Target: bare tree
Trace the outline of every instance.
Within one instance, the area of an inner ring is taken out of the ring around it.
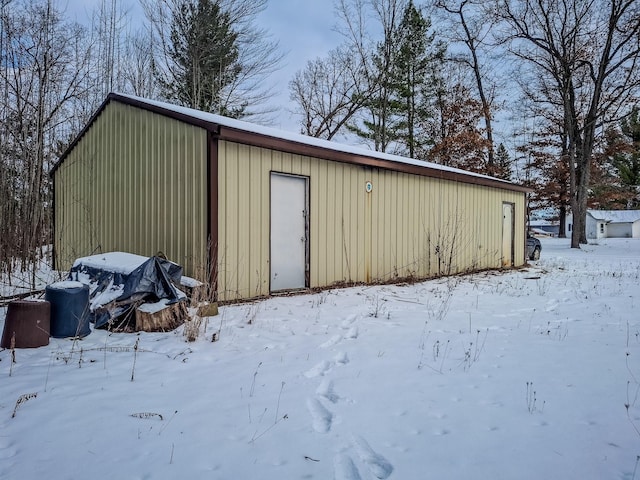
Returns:
[[[3,229],[0,239],[2,252],[8,252],[9,261],[19,260],[23,269],[34,267],[42,246],[50,242],[50,187],[47,173],[60,150],[71,135],[68,124],[71,114],[69,107],[82,93],[81,86],[87,73],[86,64],[87,54],[83,40],[85,32],[79,25],[65,22],[51,0],[36,1],[16,1],[2,6],[2,65],[0,81],[3,85],[4,105],[2,120],[2,156],[3,188],[8,187],[9,208],[1,212],[9,217],[0,219]],[[35,285],[35,267],[30,281]]]
[[[563,127],[566,134],[566,156],[569,167],[571,207],[574,219],[571,248],[579,248],[580,243],[586,243],[585,223],[593,154],[596,138],[606,124],[618,118],[620,108],[628,104],[638,92],[640,85],[640,69],[637,64],[640,57],[640,6],[636,0],[546,0],[497,0],[496,10],[509,26],[508,38],[511,42],[511,50],[519,59],[524,60],[535,70],[542,70],[552,83],[548,85],[551,101],[560,101],[563,115]]]
[[[494,148],[492,119],[494,112],[495,81],[491,79],[487,72],[487,67],[482,60],[482,50],[486,45],[485,41],[490,34],[493,25],[492,16],[483,7],[484,3],[476,0],[437,0],[436,6],[454,17],[452,21],[454,28],[450,31],[449,35],[452,40],[462,42],[468,50],[467,54],[461,54],[453,56],[454,61],[463,63],[473,72],[478,96],[482,106],[482,114],[485,126],[484,130],[487,146],[487,172],[491,174],[494,164]]]
[[[482,115],[482,106],[480,102],[473,98],[467,80],[468,70],[464,69],[457,63],[450,63],[442,70],[443,80],[437,91],[436,100],[436,113],[427,126],[430,136],[433,140],[433,145],[425,154],[430,161],[441,164],[480,173],[487,173],[486,157],[487,141],[482,130],[479,126]]]
[[[336,13],[340,22],[337,30],[344,36],[346,47],[358,58],[367,83],[365,88],[366,96],[362,101],[370,106],[359,109],[358,114],[350,124],[350,129],[371,142],[375,151],[386,151],[393,146],[393,139],[387,127],[393,114],[391,103],[392,90],[391,85],[391,77],[393,64],[399,49],[397,29],[407,5],[407,0],[339,0],[336,4]]]
[[[102,0],[93,12],[92,27],[92,37],[91,41],[93,45],[92,59],[96,66],[94,73],[97,86],[94,90],[101,102],[107,94],[115,90],[120,91],[124,88],[123,76],[126,72],[125,65],[125,32],[128,26],[128,16],[127,11],[123,9],[119,0]]]
[[[11,272],[13,265],[13,256],[15,252],[13,245],[17,228],[17,202],[15,196],[17,176],[16,171],[16,160],[12,155],[9,146],[10,133],[9,84],[9,77],[10,69],[7,52],[8,44],[11,39],[11,25],[9,11],[10,0],[0,0],[0,74],[2,82],[0,86],[0,192],[0,235],[0,275]]]
[[[127,37],[122,72],[125,91],[141,97],[154,98],[158,96],[157,84],[154,80],[153,71],[153,36],[144,30],[140,30],[131,34]]]
[[[297,105],[298,112],[302,118],[302,133],[315,137],[324,138],[330,140],[338,133],[361,107],[366,95],[365,87],[366,83],[363,70],[357,56],[346,50],[340,48],[330,51],[327,57],[309,61],[304,69],[297,72],[289,84],[291,100]]]

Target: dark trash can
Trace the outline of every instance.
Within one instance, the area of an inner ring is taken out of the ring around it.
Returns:
[[[84,337],[91,333],[89,322],[89,287],[77,281],[62,281],[47,286],[45,290],[45,299],[51,303],[51,313],[50,326],[51,336],[56,338],[73,337]]]
[[[20,300],[10,301],[8,305],[0,347],[3,348],[34,348],[49,345],[50,327],[50,303],[46,301]]]

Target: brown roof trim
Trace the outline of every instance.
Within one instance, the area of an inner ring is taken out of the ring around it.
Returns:
[[[168,117],[195,126],[205,129],[215,134],[219,132],[219,125],[215,123],[204,120],[198,118],[156,105],[115,93],[110,93],[107,98],[132,106]]]
[[[178,120],[183,122],[189,124],[203,128],[217,135],[219,129],[219,125],[208,122],[167,109],[150,104],[128,97],[120,95],[116,93],[110,93],[93,115],[79,134],[75,138],[69,146],[60,157],[59,161],[53,166],[49,174],[52,178],[56,171],[66,158],[79,142],[110,102],[113,101],[132,106]]]
[[[434,168],[427,165],[417,165],[392,161],[375,157],[336,150],[322,147],[264,135],[258,133],[245,131],[224,126],[220,126],[219,138],[223,140],[291,153],[345,163],[389,170],[416,175],[497,188],[526,193],[531,192],[530,188],[485,176],[477,176],[461,172]]]
[[[85,126],[81,131],[75,138],[68,147],[62,154],[57,162],[53,166],[49,174],[52,179],[55,173],[55,172],[63,162],[69,154],[75,147],[88,130],[110,101],[110,95],[105,100],[96,111],[92,116]]]
[[[205,129],[220,139],[258,147],[266,148],[296,154],[356,165],[378,168],[429,177],[526,193],[531,192],[530,188],[485,176],[478,176],[463,172],[436,168],[426,165],[417,165],[378,158],[374,156],[353,153],[299,142],[292,140],[226,126],[211,122],[151,103],[115,93],[110,93],[85,127],[60,158],[59,162],[55,164],[50,173],[52,177],[56,170],[102,112],[108,103],[115,101],[149,111]]]

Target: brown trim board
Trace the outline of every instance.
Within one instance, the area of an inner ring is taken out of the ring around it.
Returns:
[[[333,161],[383,169],[465,183],[478,185],[525,193],[531,192],[530,188],[485,176],[478,176],[461,171],[444,170],[426,165],[416,165],[382,159],[364,154],[347,152],[304,143],[292,140],[236,128],[229,127],[212,122],[184,113],[147,102],[143,99],[137,99],[111,92],[84,129],[62,156],[51,172],[51,176],[110,101],[116,101],[156,113],[196,126],[203,128],[212,133],[220,139],[260,147]]]
[[[207,260],[210,290],[209,295],[214,295],[217,302],[218,280],[218,245],[219,241],[218,214],[218,141],[217,136],[210,131],[207,136],[207,206],[208,212],[207,219],[208,245]]]
[[[257,133],[240,130],[224,126],[220,126],[219,138],[223,140],[301,155],[339,162],[389,170],[421,176],[425,176],[458,182],[467,183],[526,193],[531,192],[529,188],[486,176],[478,176],[460,171],[453,171],[434,168],[427,165],[416,165],[389,160],[311,145],[280,138],[268,136]]]

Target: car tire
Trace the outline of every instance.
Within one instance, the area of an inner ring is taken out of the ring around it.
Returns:
[[[541,251],[539,247],[536,246],[534,250],[530,256],[530,260],[535,261],[539,260]]]

